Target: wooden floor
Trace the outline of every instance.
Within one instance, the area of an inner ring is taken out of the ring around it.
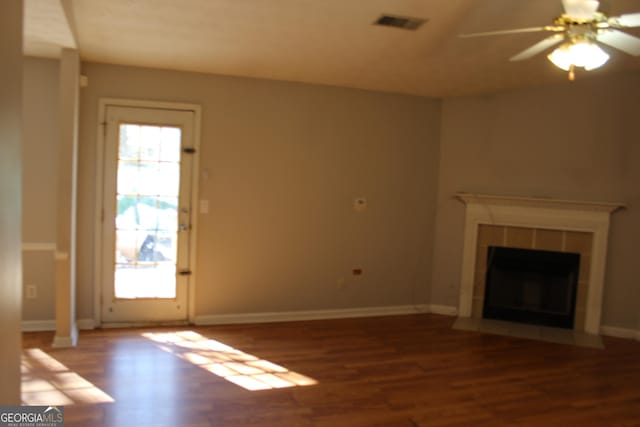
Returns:
[[[469,332],[451,330],[454,318],[434,315],[416,315],[395,317],[207,327],[101,330],[81,332],[78,349],[50,349],[51,333],[25,333],[23,400],[36,404],[41,399],[60,399],[65,405],[65,426],[294,427],[298,426],[335,427],[536,426],[640,426],[640,342],[605,337],[606,350],[600,350]]]

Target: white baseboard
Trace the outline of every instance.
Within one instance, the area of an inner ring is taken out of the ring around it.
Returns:
[[[451,316],[457,316],[458,312],[458,311],[457,307],[453,306],[437,305],[431,304],[433,305],[429,305],[429,312],[435,314]]]
[[[22,251],[52,251],[52,252],[56,250],[56,243],[49,243],[29,242],[23,242],[22,245]]]
[[[55,331],[56,327],[56,322],[54,318],[50,320],[32,320],[22,321],[22,331],[25,332],[54,331]],[[78,330],[89,330],[95,328],[94,319],[77,319],[76,323]]]
[[[418,304],[420,305],[413,305],[372,307],[306,311],[278,312],[249,313],[214,315],[203,315],[195,317],[195,325],[202,325],[281,322],[290,321],[331,319],[364,317],[371,317],[425,313],[429,313],[452,316],[457,315],[457,308],[452,306]],[[22,322],[22,331],[26,332],[41,331],[56,331],[55,319],[50,320],[35,320]],[[77,329],[82,330],[90,330],[95,329],[94,319],[86,318],[77,320]],[[118,327],[135,326],[140,326],[140,324],[117,324]],[[102,325],[107,327],[110,325]]]
[[[104,329],[127,328],[137,328],[173,326],[177,327],[179,326],[181,327],[190,324],[186,321],[166,321],[160,322],[144,321],[139,322],[104,322],[99,326]]]
[[[80,330],[91,330],[95,329],[95,324],[94,319],[86,318],[84,319],[77,319],[77,328]]]
[[[383,316],[412,314],[429,312],[429,306],[425,305],[407,305],[403,306],[390,306],[324,310],[281,312],[250,313],[215,315],[208,315],[196,316],[194,324],[199,325],[235,324],[250,323],[266,323],[292,321],[330,319]]]
[[[31,320],[27,321],[22,321],[22,332],[48,331],[54,331],[56,327],[55,320]]]
[[[53,348],[68,348],[77,346],[78,336],[78,331],[77,327],[73,327],[70,336],[61,336],[55,335],[52,345]]]
[[[603,335],[620,338],[630,339],[634,339],[640,341],[640,330],[630,329],[617,327],[605,326],[601,326],[600,333]]]
[[[428,313],[451,316],[457,316],[457,307],[453,306],[420,304],[416,305],[373,307],[327,310],[255,313],[196,316],[194,324],[202,325],[284,322],[289,321],[312,320],[401,315],[421,313]],[[600,331],[601,335],[619,338],[640,340],[640,330],[608,326],[601,326]],[[55,331],[55,320],[32,320],[22,321],[22,332],[48,331]],[[77,330],[90,330],[95,329],[94,319],[86,318],[77,320]],[[62,344],[70,344],[71,336],[67,341]]]

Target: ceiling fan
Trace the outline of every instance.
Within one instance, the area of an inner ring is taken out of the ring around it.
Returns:
[[[487,36],[533,32],[549,32],[554,34],[513,56],[509,61],[518,61],[528,59],[560,43],[565,42],[547,56],[553,64],[569,73],[569,80],[575,80],[575,68],[580,67],[588,71],[604,65],[610,56],[597,44],[601,43],[615,48],[633,56],[640,56],[640,38],[628,34],[619,30],[634,27],[640,27],[640,13],[626,14],[614,17],[608,17],[605,13],[598,12],[599,0],[562,0],[565,13],[554,19],[553,24],[540,27],[524,28],[508,30],[463,34],[459,37],[470,37]]]

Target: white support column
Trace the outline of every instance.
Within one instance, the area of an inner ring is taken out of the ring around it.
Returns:
[[[0,243],[0,405],[20,405],[20,376],[22,296],[21,224],[21,157],[22,135],[22,74],[23,0],[1,0],[0,5]]]
[[[59,146],[57,196],[58,203],[57,214],[57,238],[55,258],[56,304],[56,333],[53,344],[54,347],[71,347],[77,344],[77,328],[75,316],[76,236],[77,172],[78,130],[79,106],[79,88],[80,64],[78,51],[70,49],[63,49],[60,61],[59,94],[59,125],[60,133]]]

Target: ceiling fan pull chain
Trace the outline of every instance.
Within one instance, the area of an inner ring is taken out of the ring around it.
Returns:
[[[571,63],[568,75],[568,79],[571,81],[574,81],[575,79],[575,74],[574,69],[575,71],[575,65]]]

